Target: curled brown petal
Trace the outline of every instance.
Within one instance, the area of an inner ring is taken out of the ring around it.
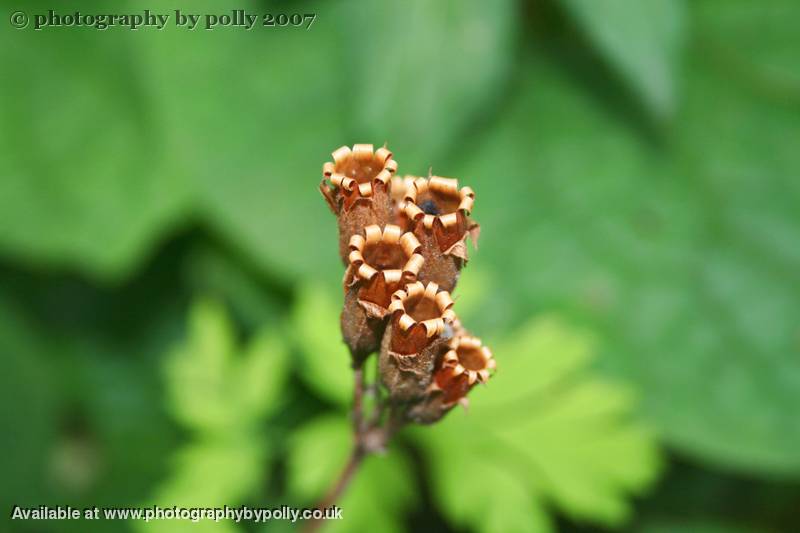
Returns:
[[[392,295],[392,301],[389,308],[392,317],[384,335],[380,355],[380,367],[381,379],[390,392],[390,398],[396,402],[408,402],[424,397],[431,383],[435,362],[451,330],[449,326],[455,318],[452,308],[453,302],[448,293],[439,289],[435,283],[423,284],[417,282],[406,285],[405,289],[397,291]]]
[[[343,262],[347,263],[348,245],[350,238],[368,225],[375,224],[382,226],[391,222],[393,214],[389,188],[397,166],[390,151],[384,146],[375,150],[371,144],[357,144],[352,147],[343,146],[332,153],[333,161],[323,165],[320,190],[329,206],[338,217],[340,240],[340,254]]]
[[[475,194],[470,187],[459,187],[456,179],[434,176],[427,178],[416,178],[410,185],[406,185],[403,212],[421,242],[426,263],[418,278],[423,281],[434,281],[448,291],[453,290],[457,282],[459,271],[467,261],[466,238],[478,236],[478,226],[469,217],[474,204]]]
[[[359,233],[352,236],[349,243],[348,268],[345,277],[345,303],[341,318],[343,336],[356,361],[360,361],[378,348],[384,331],[392,294],[400,287],[415,280],[424,260],[419,253],[420,245],[416,237],[410,232],[403,233],[399,226],[387,225],[382,228],[377,225],[369,225]]]

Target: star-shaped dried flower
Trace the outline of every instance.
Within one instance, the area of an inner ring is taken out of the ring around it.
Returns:
[[[332,153],[333,162],[326,162],[323,166],[323,176],[320,185],[320,190],[331,209],[338,217],[340,236],[340,254],[343,261],[347,263],[348,247],[351,236],[359,232],[366,226],[372,224],[384,225],[391,222],[392,204],[389,191],[391,178],[398,167],[390,151],[384,146],[374,151],[372,144],[355,144],[352,149],[344,145]]]
[[[454,321],[455,315],[452,309],[453,301],[448,292],[439,289],[436,283],[424,284],[417,282],[406,286],[404,290],[398,290],[392,296],[392,301],[389,308],[392,317],[384,335],[381,346],[379,370],[384,384],[389,390],[391,399],[396,402],[404,402],[418,399],[424,395],[431,383],[436,355],[447,338],[448,325]]]
[[[412,221],[414,232],[421,242],[426,263],[418,278],[424,282],[433,281],[446,290],[452,291],[456,284],[460,270],[467,261],[466,237],[469,235],[476,246],[479,233],[479,226],[469,218],[475,198],[474,192],[468,187],[458,188],[458,180],[436,176],[426,178],[416,178],[411,185],[406,187],[404,211],[407,218]]]
[[[377,225],[369,225],[360,233],[352,235],[349,244],[348,266],[345,276],[345,302],[341,320],[343,336],[351,351],[355,362],[359,362],[378,349],[384,330],[392,295],[398,289],[415,280],[424,260],[419,252],[421,246],[416,237],[410,232],[403,233],[399,226],[387,225],[382,229]]]

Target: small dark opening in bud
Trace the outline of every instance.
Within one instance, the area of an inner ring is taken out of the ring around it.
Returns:
[[[425,214],[437,216],[456,212],[460,203],[460,197],[442,194],[438,192],[430,191],[426,191],[417,196],[416,203]]]
[[[420,207],[425,214],[432,215],[436,216],[440,214],[437,206],[432,200],[428,199],[423,202]]]

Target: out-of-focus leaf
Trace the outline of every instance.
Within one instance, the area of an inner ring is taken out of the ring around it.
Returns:
[[[244,325],[250,330],[254,330],[266,323],[273,320],[283,311],[281,299],[282,295],[271,290],[273,287],[265,286],[263,276],[250,264],[245,264],[238,255],[216,246],[200,245],[195,247],[186,256],[183,273],[192,293],[208,295],[226,304],[234,319]]]
[[[388,141],[390,149],[396,152],[400,173],[424,174],[447,151],[455,147],[459,137],[467,127],[493,105],[510,70],[519,19],[516,0],[505,0],[489,3],[478,0],[408,1],[393,0],[388,2],[352,3],[347,18],[347,26],[357,27],[360,38],[347,40],[346,64],[342,65],[351,89],[353,120],[357,134],[375,142]]]
[[[0,35],[0,59],[4,67],[3,95],[0,101],[0,211],[4,220],[0,228],[0,251],[29,263],[77,267],[103,278],[117,279],[132,269],[164,229],[177,223],[186,208],[190,194],[185,175],[176,165],[176,159],[164,143],[162,118],[155,110],[147,90],[137,79],[142,75],[138,62],[128,60],[133,52],[131,32],[68,31],[14,31]],[[84,60],[91,49],[92,61]],[[94,4],[102,12],[103,3]]]
[[[353,383],[353,373],[350,366],[350,354],[342,340],[339,325],[340,308],[336,304],[327,289],[317,284],[307,284],[300,287],[294,311],[292,332],[299,349],[300,377],[322,396],[338,405],[348,405],[351,399]]]
[[[217,507],[238,505],[264,482],[265,474],[264,462],[269,453],[269,441],[257,431],[261,423],[280,406],[280,394],[288,368],[288,356],[285,344],[278,339],[272,329],[264,329],[241,351],[233,337],[232,327],[223,307],[209,300],[201,300],[194,305],[190,316],[188,338],[185,344],[171,353],[166,363],[167,386],[175,417],[194,432],[192,440],[175,454],[172,474],[156,488],[151,500],[162,507]],[[172,531],[238,531],[230,521],[215,522],[207,519],[195,524],[190,521],[157,521],[150,524],[136,523],[136,529]]]
[[[399,449],[392,449],[384,456],[370,455],[365,459],[343,496],[336,504],[342,509],[343,519],[324,522],[324,531],[361,531],[400,532],[405,530],[400,518],[417,500],[410,464]],[[294,433],[290,449],[288,463],[288,484],[291,495],[310,505],[317,503],[337,477],[347,462],[352,444],[352,430],[345,417],[337,415],[316,418]]]
[[[675,111],[679,60],[685,39],[685,6],[683,0],[653,0],[638,2],[628,2],[624,0],[560,0],[566,7],[608,61],[632,87],[653,114],[659,118],[667,118]]]
[[[500,368],[485,390],[472,391],[469,413],[456,411],[435,427],[415,433],[423,444],[437,502],[450,519],[463,526],[475,524],[482,532],[516,530],[520,524],[528,524],[522,531],[543,531],[551,528],[543,506],[552,505],[578,519],[618,525],[629,516],[628,496],[642,491],[653,481],[659,462],[653,436],[649,430],[629,418],[635,408],[635,400],[626,388],[599,379],[587,370],[591,355],[591,343],[584,333],[572,330],[554,317],[533,319],[507,342],[493,347]],[[503,506],[501,502],[505,498],[517,504]]]
[[[285,345],[278,339],[273,330],[265,330],[254,339],[241,356],[237,354],[230,323],[223,308],[210,301],[200,301],[192,310],[188,342],[173,353],[167,363],[167,377],[174,415],[183,423],[193,429],[213,432],[243,423],[248,424],[275,411],[280,404],[279,394],[287,373],[288,357]]]
[[[322,244],[335,242],[336,224],[317,189],[323,162],[330,158],[330,152],[349,140],[344,132],[347,107],[343,102],[352,82],[342,74],[344,60],[352,60],[342,53],[343,30],[350,22],[338,2],[301,1],[285,7],[287,13],[317,13],[311,29],[258,27],[246,32],[240,28],[190,31],[169,26],[160,32],[150,33],[142,43],[143,62],[149,69],[148,76],[159,81],[154,94],[159,112],[164,121],[168,145],[188,168],[204,214],[224,235],[265,267],[288,278],[311,276],[339,266],[335,247]],[[220,7],[212,1],[193,4],[192,13],[217,13]],[[261,3],[250,0],[236,6],[252,13],[270,12]]]
[[[773,0],[769,2],[754,3],[747,0],[705,0],[690,3],[693,17],[702,30],[697,32],[697,38],[724,55],[718,59],[726,58],[733,61],[746,72],[754,73],[780,92],[800,90],[800,64],[797,60],[797,50],[798,44],[797,21],[800,16],[800,5],[792,0]]]
[[[698,37],[693,42],[685,102],[675,115],[674,135],[659,146],[644,143],[626,123],[598,106],[595,99],[538,55],[526,62],[528,78],[504,119],[458,175],[468,176],[478,194],[474,213],[482,225],[481,253],[494,262],[493,275],[501,280],[476,322],[508,326],[521,317],[545,308],[559,309],[590,323],[604,338],[601,366],[640,385],[645,411],[661,428],[669,442],[688,454],[729,467],[784,476],[800,473],[800,426],[794,422],[800,415],[800,362],[796,325],[800,319],[800,260],[794,236],[800,234],[799,152],[785,139],[800,138],[800,99],[770,90],[768,80],[748,77],[715,54],[716,48]],[[724,27],[714,29],[735,39]]]
[[[255,490],[261,479],[263,467],[263,451],[260,446],[255,446],[252,438],[236,438],[235,440],[205,441],[191,444],[181,449],[174,459],[174,471],[166,481],[159,486],[153,500],[164,508],[176,506],[188,508],[197,507],[207,508],[211,507],[234,506]],[[227,519],[216,522],[212,519],[203,519],[196,522],[189,520],[157,520],[147,523],[138,521],[133,524],[137,531],[173,532],[194,531],[234,532],[240,530],[233,521]]]

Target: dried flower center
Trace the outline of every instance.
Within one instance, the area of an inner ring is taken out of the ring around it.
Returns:
[[[459,363],[466,369],[476,371],[483,370],[486,366],[486,359],[484,354],[481,349],[473,347],[462,347],[464,346],[458,348],[457,352]]]
[[[438,318],[442,315],[435,301],[428,298],[420,298],[415,301],[406,304],[406,313],[410,316],[417,322]]]
[[[367,183],[372,181],[383,169],[383,164],[374,156],[368,159],[359,161],[352,157],[347,158],[346,160],[336,165],[336,172],[353,179],[358,183]]]
[[[437,216],[453,213],[457,211],[460,203],[460,197],[435,191],[429,189],[420,193],[416,199],[416,203],[425,214]]]
[[[407,257],[400,246],[396,244],[388,244],[381,242],[374,245],[367,245],[363,255],[365,262],[369,265],[378,270],[383,270],[402,269],[407,261]]]

